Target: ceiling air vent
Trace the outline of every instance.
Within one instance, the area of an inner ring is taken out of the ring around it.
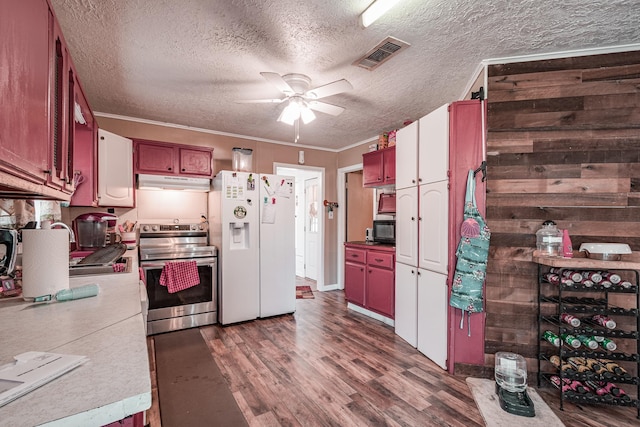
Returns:
[[[354,62],[352,65],[358,66],[369,70],[373,70],[403,50],[410,46],[410,44],[402,41],[393,37],[389,36],[368,52],[362,57]]]

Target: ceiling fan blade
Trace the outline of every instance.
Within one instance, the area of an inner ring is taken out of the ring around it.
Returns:
[[[307,103],[309,107],[313,110],[332,115],[337,116],[341,114],[345,109],[345,108],[331,104],[323,102],[317,101],[308,101]]]
[[[305,94],[305,96],[314,99],[318,99],[351,90],[354,88],[346,79],[341,79],[313,89],[308,90]]]
[[[279,74],[270,72],[261,72],[260,74],[269,82],[282,92],[286,94],[291,94],[296,93],[291,87]]]
[[[247,100],[236,100],[235,103],[280,103],[286,100],[288,98],[285,98],[281,99],[267,99]]]

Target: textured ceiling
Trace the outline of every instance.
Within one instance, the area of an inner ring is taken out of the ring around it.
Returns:
[[[345,78],[355,89],[322,100],[347,108],[338,118],[318,112],[314,122],[301,126],[299,144],[337,150],[369,139],[382,132],[401,126],[406,119],[417,119],[441,105],[459,99],[483,59],[625,45],[640,42],[638,0],[619,1],[557,0],[514,1],[510,0],[401,0],[389,13],[366,29],[359,26],[358,17],[372,0],[51,0],[67,41],[82,84],[93,111],[162,122],[275,141],[293,142],[294,127],[275,121],[285,104],[238,104],[235,100],[282,97],[280,93],[261,76],[260,72],[308,74],[314,87]],[[389,35],[412,44],[406,50],[371,72],[351,64]]]

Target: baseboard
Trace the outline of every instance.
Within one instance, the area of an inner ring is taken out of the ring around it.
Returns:
[[[347,308],[357,312],[365,315],[381,322],[393,327],[395,326],[394,320],[387,317],[371,311],[364,308],[351,303],[347,303]]]
[[[338,284],[331,284],[333,285],[328,285],[322,286],[322,289],[318,288],[318,291],[322,292],[329,291],[338,290],[340,289]]]

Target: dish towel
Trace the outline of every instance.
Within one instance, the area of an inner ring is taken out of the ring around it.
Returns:
[[[167,262],[163,268],[160,278],[160,285],[166,286],[169,293],[175,293],[195,286],[200,284],[196,261],[185,261],[183,262]]]

